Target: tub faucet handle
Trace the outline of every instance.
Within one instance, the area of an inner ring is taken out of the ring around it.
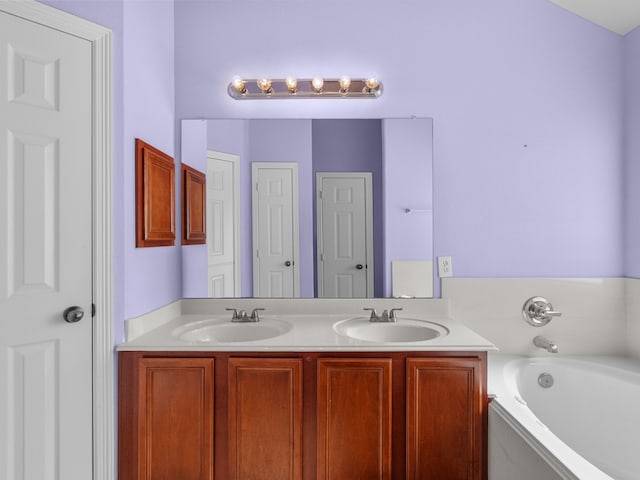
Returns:
[[[554,310],[550,302],[546,299],[542,297],[530,297],[525,303],[522,310],[522,315],[527,323],[533,326],[540,327],[545,325],[551,321],[552,317],[557,317],[562,315],[562,313]]]

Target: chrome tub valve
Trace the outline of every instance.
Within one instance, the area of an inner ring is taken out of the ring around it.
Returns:
[[[523,317],[528,324],[537,327],[543,326],[549,323],[553,317],[562,316],[561,312],[554,311],[553,307],[549,301],[542,297],[532,297],[527,300],[524,305],[522,311]]]

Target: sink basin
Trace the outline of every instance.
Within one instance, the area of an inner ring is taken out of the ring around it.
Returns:
[[[213,320],[206,320],[192,323],[175,330],[173,334],[181,340],[190,342],[213,343],[222,343],[245,342],[262,340],[276,337],[288,332],[292,327],[291,323],[273,319],[264,319],[259,322],[236,322]]]
[[[372,342],[387,343],[421,342],[429,340],[446,335],[450,332],[446,327],[436,323],[421,320],[411,319],[398,319],[395,323],[377,322],[370,322],[368,318],[363,317],[359,317],[341,321],[334,324],[334,329],[338,334],[359,340]]]

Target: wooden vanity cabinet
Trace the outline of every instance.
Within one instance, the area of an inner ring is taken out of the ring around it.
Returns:
[[[262,479],[302,480],[302,359],[297,358],[285,359],[255,358],[231,358],[227,361],[229,365],[228,390],[228,426],[229,476],[224,478],[243,480]]]
[[[318,375],[317,410],[317,480],[360,479],[391,479],[392,465],[391,436],[392,438],[392,384],[391,380],[392,360],[385,358],[319,358],[317,366]]]
[[[214,402],[213,376],[214,358],[143,358],[131,359],[120,354],[119,403],[119,472],[118,480],[137,479],[170,480],[177,479],[209,480],[213,478]]]
[[[406,436],[407,480],[445,479],[456,480],[481,480],[486,477],[486,391],[484,387],[482,367],[477,358],[408,358],[406,364],[406,393],[407,405]]]
[[[487,480],[486,448],[487,422],[486,352],[381,352],[265,353],[261,352],[119,352],[119,480],[254,480],[336,480],[355,479],[378,480]]]

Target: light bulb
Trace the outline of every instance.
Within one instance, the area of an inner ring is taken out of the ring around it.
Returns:
[[[320,93],[323,89],[324,81],[322,77],[313,77],[312,82],[312,86],[316,93]]]
[[[285,79],[285,83],[290,93],[295,93],[297,88],[297,79],[293,77],[288,77]]]
[[[270,80],[266,78],[261,78],[256,81],[257,86],[266,94],[268,94],[272,92],[271,84],[271,80]]]
[[[351,78],[348,76],[341,76],[339,80],[340,89],[341,93],[346,93],[348,90],[350,86],[351,82]]]
[[[379,82],[377,78],[373,77],[368,77],[370,78],[365,79],[365,84],[366,88],[370,91],[377,89],[379,86]]]
[[[246,93],[246,89],[244,80],[240,77],[238,76],[234,76],[231,81],[232,86],[237,92],[242,94]]]

